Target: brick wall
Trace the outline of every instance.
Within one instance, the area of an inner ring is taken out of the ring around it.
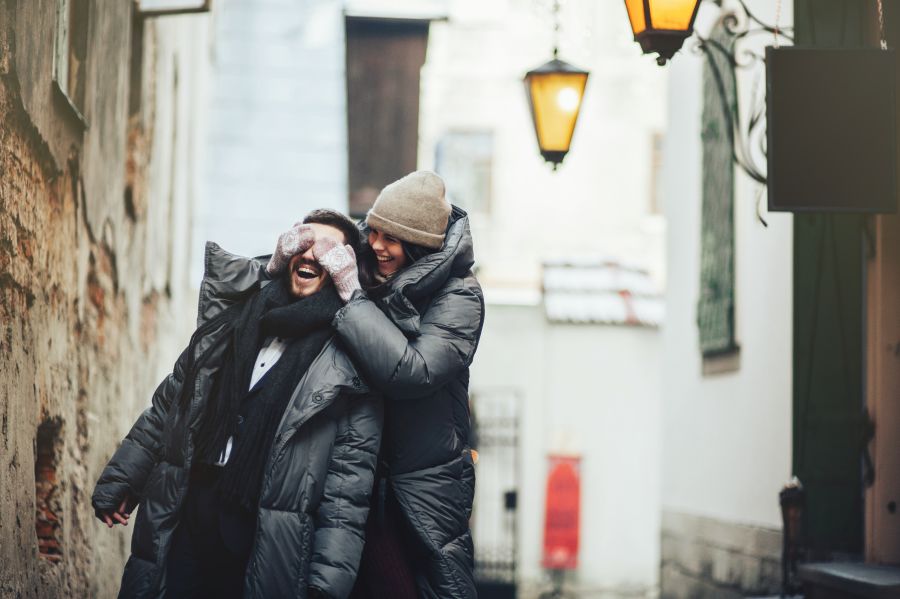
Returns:
[[[172,164],[184,158],[174,141],[195,133],[174,123],[170,105],[188,102],[172,92],[173,80],[159,75],[159,61],[184,62],[183,78],[195,64],[200,42],[185,43],[195,29],[203,33],[203,21],[175,19],[163,25],[151,24],[142,34],[146,57],[136,65],[145,101],[139,113],[129,120],[128,98],[131,63],[132,2],[86,2],[91,34],[83,74],[86,86],[83,122],[73,112],[53,82],[56,0],[0,1],[0,428],[0,597],[114,597],[129,546],[129,529],[108,530],[95,519],[89,500],[97,475],[141,409],[149,403],[150,393],[191,332],[185,268],[172,268],[186,243],[171,232],[172,219],[189,219],[193,198],[174,185]],[[149,276],[147,263],[167,263],[164,276]],[[170,159],[161,169],[159,151]],[[161,196],[171,198],[165,205],[152,199]]]

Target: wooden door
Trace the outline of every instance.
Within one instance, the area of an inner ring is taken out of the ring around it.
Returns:
[[[385,185],[415,170],[417,165],[420,81],[420,71],[425,61],[429,22],[416,20],[398,21],[348,17],[346,21],[346,66],[348,119],[349,209],[352,216],[364,215]]]

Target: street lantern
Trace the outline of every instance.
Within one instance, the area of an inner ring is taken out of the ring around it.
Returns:
[[[554,59],[528,72],[524,80],[540,152],[546,161],[552,163],[554,171],[563,160],[569,149],[580,109],[589,73],[559,59],[554,50]]]
[[[635,39],[640,45],[644,53],[658,53],[657,62],[661,67],[682,47],[684,40],[691,35],[700,0],[624,0]]]

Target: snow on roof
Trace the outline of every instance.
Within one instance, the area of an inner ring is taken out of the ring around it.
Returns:
[[[614,260],[595,261],[561,260],[543,263],[543,282],[545,314],[550,322],[593,323],[657,327],[663,322],[665,314],[664,298],[647,272],[641,268],[624,265]]]

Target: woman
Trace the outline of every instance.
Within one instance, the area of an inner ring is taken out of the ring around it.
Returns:
[[[474,469],[468,441],[470,425],[468,399],[469,368],[483,327],[484,307],[481,289],[471,270],[474,261],[472,240],[465,212],[447,203],[443,180],[434,173],[419,170],[383,188],[361,228],[368,243],[361,253],[359,277],[367,289],[362,291],[352,253],[327,240],[318,241],[312,251],[336,281],[347,305],[338,312],[333,323],[338,337],[371,384],[385,393],[385,425],[374,505],[367,526],[367,539],[355,595],[372,599],[384,597],[476,598],[473,573],[473,547],[468,525],[474,491]]]

